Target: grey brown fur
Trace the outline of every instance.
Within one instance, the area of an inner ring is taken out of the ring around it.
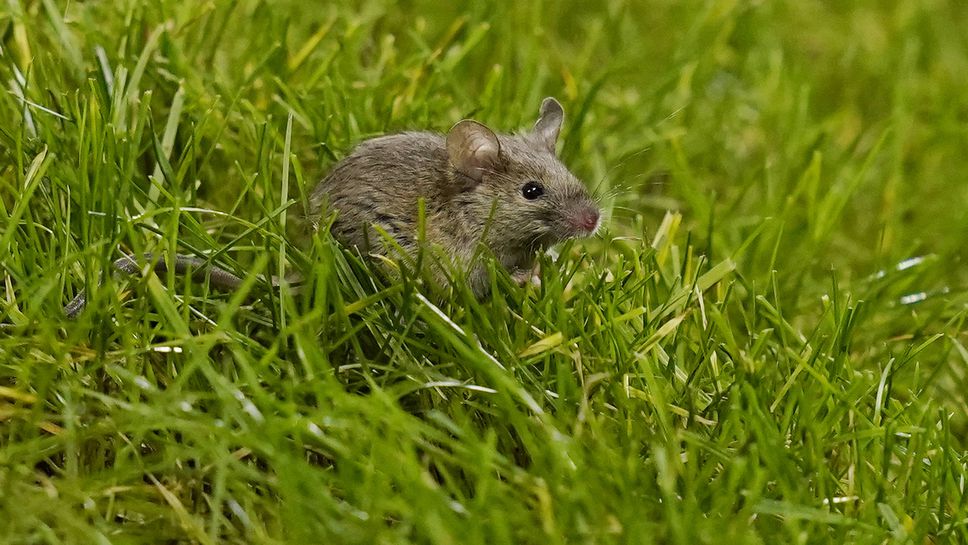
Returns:
[[[310,214],[318,227],[321,217],[331,211],[337,214],[330,232],[343,244],[357,247],[365,253],[397,257],[413,257],[418,250],[419,204],[423,200],[426,217],[424,239],[469,278],[474,293],[484,295],[488,286],[485,266],[477,256],[482,245],[519,281],[530,280],[537,253],[566,239],[591,235],[599,226],[600,210],[585,188],[557,158],[555,148],[564,113],[556,99],[547,98],[541,103],[540,116],[532,131],[518,135],[497,134],[482,124],[469,120],[460,121],[445,135],[426,132],[407,132],[366,140],[334,167],[312,192]],[[181,275],[193,269],[195,278],[208,278],[214,288],[229,291],[239,288],[242,279],[197,257],[178,255],[173,258],[173,272]],[[143,269],[132,256],[114,261],[114,269],[127,274],[138,274]],[[69,318],[77,315],[87,302],[83,291],[64,308]],[[524,186],[529,183],[541,185],[543,194],[530,200],[524,196]],[[168,272],[166,260],[146,255],[155,272]],[[404,252],[404,256],[395,255],[392,245],[386,245],[381,230]],[[431,271],[441,279],[443,269],[436,267]]]
[[[426,214],[425,240],[448,256],[467,275],[475,294],[487,292],[486,268],[476,257],[481,242],[509,272],[519,279],[530,278],[538,251],[570,238],[590,235],[598,228],[599,208],[584,186],[557,158],[554,145],[564,116],[560,104],[551,97],[542,103],[541,114],[533,131],[519,135],[497,135],[481,124],[466,119],[455,125],[447,135],[424,132],[408,132],[375,138],[364,142],[336,166],[311,194],[312,215],[318,219],[330,209],[338,214],[330,232],[342,243],[360,248],[364,252],[396,257],[375,226],[386,232],[407,255],[412,256],[418,248],[418,202],[423,199]],[[521,194],[525,183],[535,181],[542,185],[545,193],[532,201]]]

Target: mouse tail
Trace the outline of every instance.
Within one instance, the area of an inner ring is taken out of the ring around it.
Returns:
[[[243,281],[242,278],[224,269],[210,264],[208,260],[193,256],[175,254],[170,267],[168,261],[163,257],[148,253],[142,255],[146,261],[151,263],[152,270],[157,273],[165,273],[172,272],[179,275],[185,275],[190,272],[193,279],[197,281],[207,281],[212,286],[221,291],[231,291],[239,288]],[[125,256],[114,261],[112,265],[114,270],[129,275],[135,275],[141,273],[143,266],[134,256]],[[86,292],[82,289],[64,308],[64,314],[71,319],[76,318],[85,307],[87,302]]]

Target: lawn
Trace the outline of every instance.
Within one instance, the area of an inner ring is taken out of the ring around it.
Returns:
[[[413,543],[458,544],[671,543],[968,543],[968,333],[968,182],[968,7],[959,2],[480,2],[238,2],[8,0],[0,9],[0,291],[0,543]],[[359,140],[408,128],[442,131],[467,116],[506,132],[530,128],[544,96],[557,96],[566,110],[559,155],[598,196],[609,218],[597,238],[564,244],[557,259],[542,257],[540,285],[520,287],[495,267],[492,295],[479,301],[461,284],[432,295],[411,278],[387,279],[327,234],[307,229],[304,204],[315,184]],[[250,280],[235,294],[172,275],[111,276],[113,259],[140,253],[199,255]],[[303,289],[269,287],[258,277],[301,273]],[[61,309],[82,289],[92,301],[73,321]]]

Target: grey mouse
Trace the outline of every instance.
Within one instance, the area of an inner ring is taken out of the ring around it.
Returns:
[[[600,224],[601,210],[582,183],[558,159],[555,148],[565,113],[558,101],[549,97],[542,101],[539,118],[530,132],[514,135],[498,134],[479,122],[466,119],[455,124],[446,135],[428,132],[405,132],[364,140],[317,185],[310,197],[310,215],[317,229],[324,214],[335,211],[336,217],[329,230],[344,245],[357,247],[365,254],[398,257],[414,257],[422,239],[441,251],[468,279],[473,292],[480,297],[489,291],[485,263],[479,258],[481,245],[520,283],[530,279],[538,253],[564,240],[594,235]],[[196,278],[207,278],[215,289],[230,291],[240,287],[242,279],[195,256],[175,255],[170,269],[179,275],[192,271]],[[143,270],[132,256],[114,261],[115,270],[132,275]],[[68,317],[76,316],[87,303],[83,291],[64,308]],[[146,260],[157,273],[170,270],[164,259],[146,254]],[[423,239],[418,236],[421,205],[425,215]],[[441,278],[443,269],[433,271]],[[398,248],[404,255],[394,255]]]
[[[498,134],[479,122],[464,119],[453,126],[446,135],[426,132],[406,132],[366,140],[340,162],[314,190],[309,201],[317,219],[329,208],[337,214],[330,231],[342,243],[360,248],[363,252],[394,256],[391,247],[396,246],[412,257],[418,249],[419,207],[422,199],[425,213],[425,240],[438,248],[461,270],[467,273],[473,292],[483,296],[488,287],[485,263],[476,258],[481,243],[519,282],[530,278],[538,252],[567,239],[589,236],[599,228],[601,214],[598,206],[582,183],[558,159],[555,148],[565,112],[558,101],[547,97],[541,104],[540,115],[532,131],[517,135]],[[393,245],[385,245],[381,230],[392,238]]]

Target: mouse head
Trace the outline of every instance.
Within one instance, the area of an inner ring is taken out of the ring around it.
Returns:
[[[546,247],[570,238],[590,236],[599,228],[601,211],[584,186],[558,159],[555,149],[564,115],[561,105],[553,98],[547,98],[542,102],[539,118],[529,133],[511,136],[496,134],[486,126],[471,120],[460,121],[449,132],[446,139],[448,157],[453,168],[467,189],[458,196],[459,205],[473,207],[472,217],[480,217],[482,224],[490,220],[488,243],[497,251],[533,250]]]

